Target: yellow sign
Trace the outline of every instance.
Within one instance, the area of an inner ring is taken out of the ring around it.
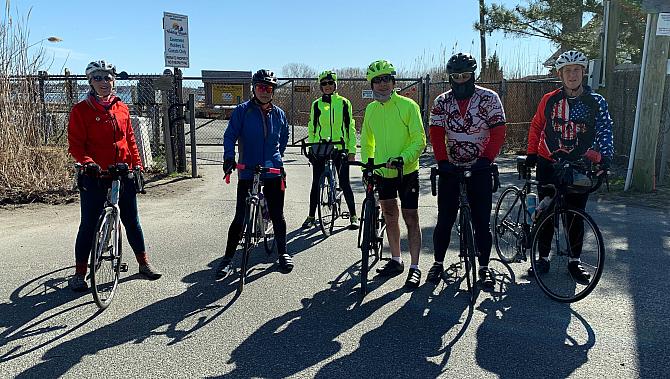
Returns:
[[[240,84],[229,84],[214,83],[212,86],[212,105],[235,105],[244,101],[243,95],[243,91],[244,85]]]

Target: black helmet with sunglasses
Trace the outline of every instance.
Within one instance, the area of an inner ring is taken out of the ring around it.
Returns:
[[[474,57],[467,53],[459,53],[454,55],[448,60],[447,65],[447,70],[448,74],[469,72],[474,73],[477,68],[477,63]]]
[[[276,87],[278,82],[274,72],[266,69],[261,69],[252,75],[252,83],[253,85],[261,83],[271,85],[273,88]]]

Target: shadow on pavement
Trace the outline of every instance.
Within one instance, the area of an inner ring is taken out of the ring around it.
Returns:
[[[476,309],[486,314],[477,331],[476,359],[480,367],[496,374],[501,378],[528,378],[549,377],[564,378],[569,376],[578,368],[587,363],[589,350],[594,346],[596,341],[595,334],[590,324],[578,313],[570,308],[570,304],[559,303],[551,300],[543,293],[534,281],[516,283],[513,271],[505,264],[495,258],[490,265],[496,274],[496,284],[504,288],[493,292],[491,297],[483,300]]]
[[[162,335],[172,340],[167,344],[173,344],[182,341],[227,310],[238,297],[236,285],[225,285],[213,279],[213,270],[209,268],[186,276],[182,281],[191,285],[184,292],[149,305],[112,323],[60,344],[48,350],[42,357],[43,361],[21,373],[18,377],[23,378],[48,377],[61,377],[87,356],[94,355],[103,350],[130,342],[139,343],[153,336]],[[194,317],[202,313],[192,327],[183,330],[184,320]],[[275,270],[269,268],[252,276],[253,281]],[[224,304],[216,303],[235,292]],[[216,311],[211,317],[206,314]],[[215,262],[210,262],[209,266],[213,267]],[[156,331],[160,329],[166,329],[166,331]]]
[[[90,292],[80,293],[75,293],[67,288],[67,279],[74,270],[73,266],[46,273],[27,282],[13,291],[7,303],[0,303],[0,327],[5,328],[0,335],[0,363],[14,359],[42,348],[70,334],[97,316],[98,312],[72,327],[65,325],[57,325],[56,321],[67,314],[92,303],[92,301],[68,306],[65,305],[83,296],[90,296]]]

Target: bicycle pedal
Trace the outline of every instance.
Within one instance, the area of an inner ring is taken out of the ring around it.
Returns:
[[[340,213],[340,218],[347,219],[351,218],[350,217],[350,216],[349,212],[344,212]]]
[[[119,268],[120,270],[120,272],[127,272],[128,270],[128,264],[124,262],[125,263],[121,263]]]

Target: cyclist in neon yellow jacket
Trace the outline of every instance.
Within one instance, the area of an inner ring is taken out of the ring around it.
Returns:
[[[362,161],[366,162],[369,157],[373,157],[376,163],[395,161],[403,161],[403,177],[401,182],[397,175],[397,170],[389,168],[381,169],[378,184],[379,198],[386,223],[386,227],[392,258],[385,266],[377,270],[380,276],[393,276],[404,272],[404,266],[400,252],[400,235],[398,206],[396,198],[400,198],[403,219],[407,225],[411,262],[405,287],[416,288],[420,284],[421,273],[418,267],[421,242],[418,213],[419,181],[418,173],[420,156],[427,144],[419,106],[412,100],[394,92],[396,72],[394,66],[386,60],[379,60],[370,64],[367,71],[367,79],[371,84],[375,100],[366,107],[363,125],[361,131],[361,151]]]
[[[349,160],[353,160],[356,152],[356,137],[355,122],[350,101],[337,93],[337,76],[335,72],[327,70],[318,75],[318,79],[323,95],[312,102],[308,127],[308,142],[314,143],[324,140],[336,141],[344,140],[344,148]],[[337,171],[340,186],[349,209],[350,229],[358,229],[358,219],[356,215],[354,197],[349,178],[349,167],[342,159],[338,153],[334,160],[334,165]],[[319,198],[319,180],[325,168],[325,159],[314,154],[308,156],[313,169],[312,182],[310,196],[309,214],[302,227],[307,228],[315,224],[315,213]],[[339,144],[336,149],[341,149]]]

